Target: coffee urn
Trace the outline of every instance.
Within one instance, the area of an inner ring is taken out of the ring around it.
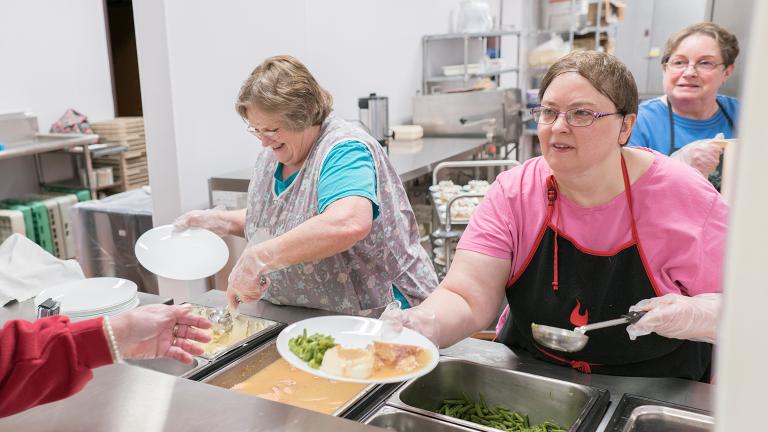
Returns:
[[[388,151],[388,140],[390,136],[388,120],[388,98],[385,96],[377,96],[376,93],[372,93],[367,97],[358,98],[359,116],[360,122],[367,127],[371,135]]]

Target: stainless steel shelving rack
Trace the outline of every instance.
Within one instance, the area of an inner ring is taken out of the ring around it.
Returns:
[[[520,50],[521,46],[520,39],[521,33],[516,30],[505,30],[501,31],[495,31],[472,33],[455,33],[431,35],[425,35],[422,39],[422,94],[431,94],[431,85],[442,82],[461,81],[464,87],[468,86],[471,80],[486,77],[496,77],[505,73],[517,73],[517,83],[515,87],[519,87],[520,77]],[[470,40],[481,40],[483,47],[482,52],[478,57],[478,61],[482,61],[488,46],[488,39],[497,38],[497,47],[501,48],[501,39],[505,36],[514,36],[516,40],[516,49],[514,66],[487,71],[469,72],[470,56]],[[456,41],[462,43],[464,73],[460,75],[448,76],[430,73],[430,60],[432,56],[430,45],[436,41]]]
[[[441,247],[444,251],[444,262],[440,263],[434,255],[433,262],[440,278],[446,274],[450,266],[451,256],[450,258],[452,244],[458,241],[469,220],[465,219],[456,220],[451,218],[451,208],[454,203],[460,200],[470,198],[482,198],[483,194],[469,192],[460,194],[449,199],[445,206],[445,214],[442,213],[433,193],[433,226],[439,227],[430,234],[432,248]],[[448,168],[473,168],[477,171],[475,177],[479,177],[480,169],[485,168],[490,170],[495,167],[513,167],[521,164],[516,160],[476,160],[474,161],[451,161],[440,163],[434,168],[432,176],[432,185],[438,185],[438,173],[442,170]]]

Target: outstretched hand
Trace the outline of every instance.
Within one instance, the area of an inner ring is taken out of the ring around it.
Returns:
[[[191,307],[181,306],[171,306],[156,304],[139,307],[110,318],[111,323],[119,351],[124,358],[149,358],[166,357],[175,359],[184,363],[192,363],[192,355],[201,355],[205,350],[195,342],[210,342],[211,336],[205,330],[213,326],[207,319],[193,313]]]

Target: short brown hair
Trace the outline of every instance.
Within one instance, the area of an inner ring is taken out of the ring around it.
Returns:
[[[539,92],[539,99],[542,100],[545,92],[554,79],[561,74],[567,72],[576,72],[586,79],[601,93],[610,99],[616,107],[617,111],[622,114],[636,114],[638,110],[638,90],[633,76],[627,67],[613,55],[595,51],[574,51],[557,60],[547,71],[542,81]]]
[[[722,27],[712,22],[701,22],[687,27],[678,32],[668,39],[665,45],[664,55],[662,57],[662,64],[665,64],[684,39],[695,34],[702,34],[711,37],[718,43],[721,53],[723,63],[727,67],[734,63],[739,53],[739,45],[736,36]]]
[[[248,107],[255,105],[268,112],[282,115],[286,127],[293,130],[302,130],[309,127],[322,124],[332,110],[332,96],[320,86],[306,67],[294,57],[286,55],[281,55],[268,58],[255,68],[243,84],[239,92],[236,104],[236,111],[245,119]]]

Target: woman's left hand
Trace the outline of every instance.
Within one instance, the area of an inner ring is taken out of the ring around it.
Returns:
[[[692,297],[676,294],[669,294],[659,297],[643,300],[631,307],[629,311],[648,311],[637,323],[627,327],[630,339],[649,334],[653,332],[664,337],[714,343],[716,339],[719,316],[722,300],[722,293],[707,293]]]
[[[710,139],[706,139],[692,142],[686,145],[681,149],[671,155],[672,158],[679,160],[696,169],[706,177],[713,173],[717,168],[720,161],[720,157],[723,152],[722,146]]]

